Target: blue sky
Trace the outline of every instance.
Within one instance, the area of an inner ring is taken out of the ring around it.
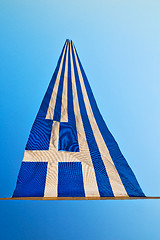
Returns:
[[[87,0],[75,1],[33,0],[13,1],[0,0],[0,79],[1,83],[0,98],[0,197],[6,197],[11,196],[14,189],[24,150],[31,127],[45,92],[55,68],[64,43],[67,38],[72,39],[76,47],[101,112],[108,126],[118,143],[123,153],[134,172],[145,194],[149,196],[160,196],[160,126],[159,122],[160,116],[160,27],[159,0],[148,1],[138,0],[133,1],[103,0],[95,1]],[[134,201],[17,201],[0,201],[0,238],[6,240],[30,240],[53,239],[58,240],[75,239],[73,240],[104,239],[114,240],[151,239],[158,240],[160,233],[159,223],[160,215],[160,200],[138,200]]]

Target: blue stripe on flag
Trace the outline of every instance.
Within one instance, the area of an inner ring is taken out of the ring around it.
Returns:
[[[68,123],[60,123],[59,138],[59,145],[58,150],[61,150],[73,152],[79,152],[79,148],[77,132],[76,125],[74,110],[73,101],[72,86],[71,75],[71,71],[70,52],[70,45],[69,43],[68,66],[68,92],[67,97]]]
[[[64,151],[75,152],[79,152],[79,148],[78,141],[75,131],[71,124],[70,124],[67,122],[62,122],[60,123],[59,134],[59,141],[58,150]]]
[[[13,194],[13,197],[43,197],[44,195],[45,183],[46,179],[47,167],[47,162],[22,162],[21,168],[18,176],[16,188]]]
[[[56,101],[54,112],[53,120],[56,121],[60,122],[61,114],[62,97],[63,87],[64,77],[65,69],[66,57],[68,45],[70,43],[67,43],[67,48],[66,46],[65,54],[63,62],[61,76],[60,75],[60,80],[58,88],[57,96]]]
[[[38,113],[38,116],[41,117],[45,118],[46,116],[49,104],[53,90],[57,76],[60,66],[60,65],[62,58],[63,54],[66,44],[68,44],[68,40],[67,39],[64,45],[60,56],[58,61],[57,66],[51,80],[45,95],[44,97]]]
[[[70,52],[70,46],[69,44],[69,49],[68,64],[68,105],[67,103],[68,107],[68,123],[71,124],[75,131],[75,133],[78,140],[77,134],[76,123],[74,110],[73,99],[72,83],[71,74],[71,67]]]
[[[59,137],[58,150],[61,151],[75,152],[79,152],[79,148],[78,141],[75,131],[71,124],[70,124],[67,122],[61,122],[60,124],[59,133]]]
[[[49,86],[44,97],[41,105],[35,120],[32,127],[26,146],[25,150],[47,150],[49,149],[50,139],[52,128],[52,126],[53,120],[45,119],[47,112],[49,104],[53,90],[54,86],[57,76],[62,58],[63,53],[65,48],[65,45],[68,44],[68,40],[66,40],[62,51],[56,68],[52,78],[50,82]]]
[[[76,52],[81,71],[84,81],[84,82],[87,92],[90,102],[93,113],[100,131],[107,147],[117,170],[128,195],[131,197],[138,196],[145,196],[133,172],[129,166],[126,160],[122,154],[119,148],[117,143],[112,135],[108,129],[102,117],[98,108],[93,94],[87,78],[79,58],[77,52]]]
[[[34,122],[28,139],[27,144],[25,149],[28,150],[47,150],[49,149],[50,141],[52,126],[53,121],[48,119],[41,119],[38,117],[37,117]]]
[[[84,197],[85,195],[83,181],[82,170],[82,166],[81,162],[59,162],[58,165],[58,197]]]
[[[84,101],[81,87],[79,77],[77,68],[75,60],[75,54],[74,56],[73,45],[72,47],[73,63],[74,67],[75,77],[77,89],[78,98],[79,102],[80,110],[82,118],[84,128],[88,145],[93,164],[97,181],[97,183],[99,191],[101,197],[114,196],[113,193],[109,180],[105,167],[98,148],[92,129],[88,118]]]

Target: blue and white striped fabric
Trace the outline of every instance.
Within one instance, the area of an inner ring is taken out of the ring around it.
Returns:
[[[99,111],[91,89],[75,48],[72,41],[66,40],[55,71],[34,122],[28,140],[13,197],[145,197],[132,171],[121,152],[115,140],[109,131]]]

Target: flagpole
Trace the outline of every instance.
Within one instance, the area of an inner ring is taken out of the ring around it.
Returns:
[[[120,196],[116,197],[23,197],[11,198],[13,197],[5,198],[0,198],[0,200],[130,200],[149,199],[153,200],[151,199],[160,199],[160,197],[149,196],[145,197],[133,197]]]

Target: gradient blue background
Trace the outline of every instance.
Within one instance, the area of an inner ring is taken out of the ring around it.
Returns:
[[[18,173],[23,156],[24,150],[31,127],[57,63],[61,51],[66,38],[72,39],[77,49],[99,107],[104,118],[110,130],[116,139],[125,157],[136,175],[139,182],[146,195],[151,196],[160,196],[160,77],[160,0],[136,0],[132,1],[104,0],[58,1],[52,0],[0,0],[0,146],[0,197],[7,197],[11,196],[15,186]],[[57,240],[88,240],[107,239],[111,240],[160,239],[160,200],[135,200],[131,201],[0,201],[0,239],[7,240],[48,240],[52,239]]]

